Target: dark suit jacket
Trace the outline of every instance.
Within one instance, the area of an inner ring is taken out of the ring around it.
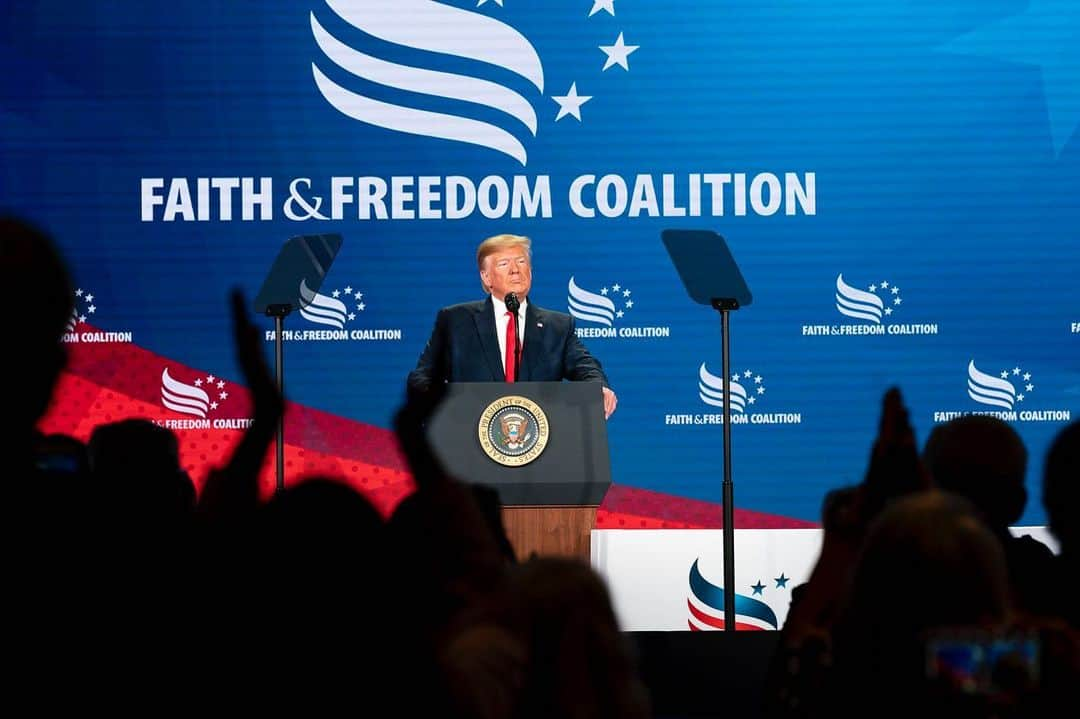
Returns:
[[[432,334],[415,368],[408,376],[409,390],[425,390],[435,382],[476,382],[505,380],[491,297],[484,300],[450,306],[439,311]],[[573,318],[566,314],[542,309],[529,301],[526,311],[521,363],[518,379],[522,381],[596,381],[608,386],[607,379],[599,363],[588,351],[576,336]]]

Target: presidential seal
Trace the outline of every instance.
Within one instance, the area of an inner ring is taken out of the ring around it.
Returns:
[[[528,398],[517,396],[505,396],[490,403],[480,417],[478,430],[481,447],[487,456],[497,463],[507,466],[522,466],[536,459],[545,449],[549,436],[549,428],[547,418],[540,406]]]

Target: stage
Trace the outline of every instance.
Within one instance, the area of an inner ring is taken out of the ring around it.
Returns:
[[[631,632],[683,632],[702,633],[723,628],[723,594],[722,529],[696,530],[594,530],[591,534],[591,564],[606,580],[622,629]],[[774,631],[784,626],[792,589],[808,580],[819,552],[822,535],[821,529],[735,529],[736,620],[738,629]],[[1057,552],[1058,545],[1045,527],[1013,527],[1016,536],[1029,535]]]
[[[735,716],[745,719],[761,715],[762,692],[770,658],[779,638],[779,632],[630,632],[625,634],[636,652],[642,677],[650,692],[654,718],[659,719],[674,719],[681,717]]]

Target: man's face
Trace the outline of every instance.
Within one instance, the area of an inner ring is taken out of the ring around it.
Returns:
[[[531,267],[528,255],[524,248],[517,247],[495,252],[484,259],[481,280],[495,298],[503,300],[508,292],[514,292],[519,299],[527,296],[531,286]]]

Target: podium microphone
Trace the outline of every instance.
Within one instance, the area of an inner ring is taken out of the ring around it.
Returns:
[[[519,332],[520,323],[518,313],[520,306],[520,302],[515,293],[510,292],[505,295],[504,300],[505,305],[508,311],[512,313],[515,322],[514,341],[514,357],[515,357],[513,382],[517,381],[520,368],[521,354],[521,344]]]

